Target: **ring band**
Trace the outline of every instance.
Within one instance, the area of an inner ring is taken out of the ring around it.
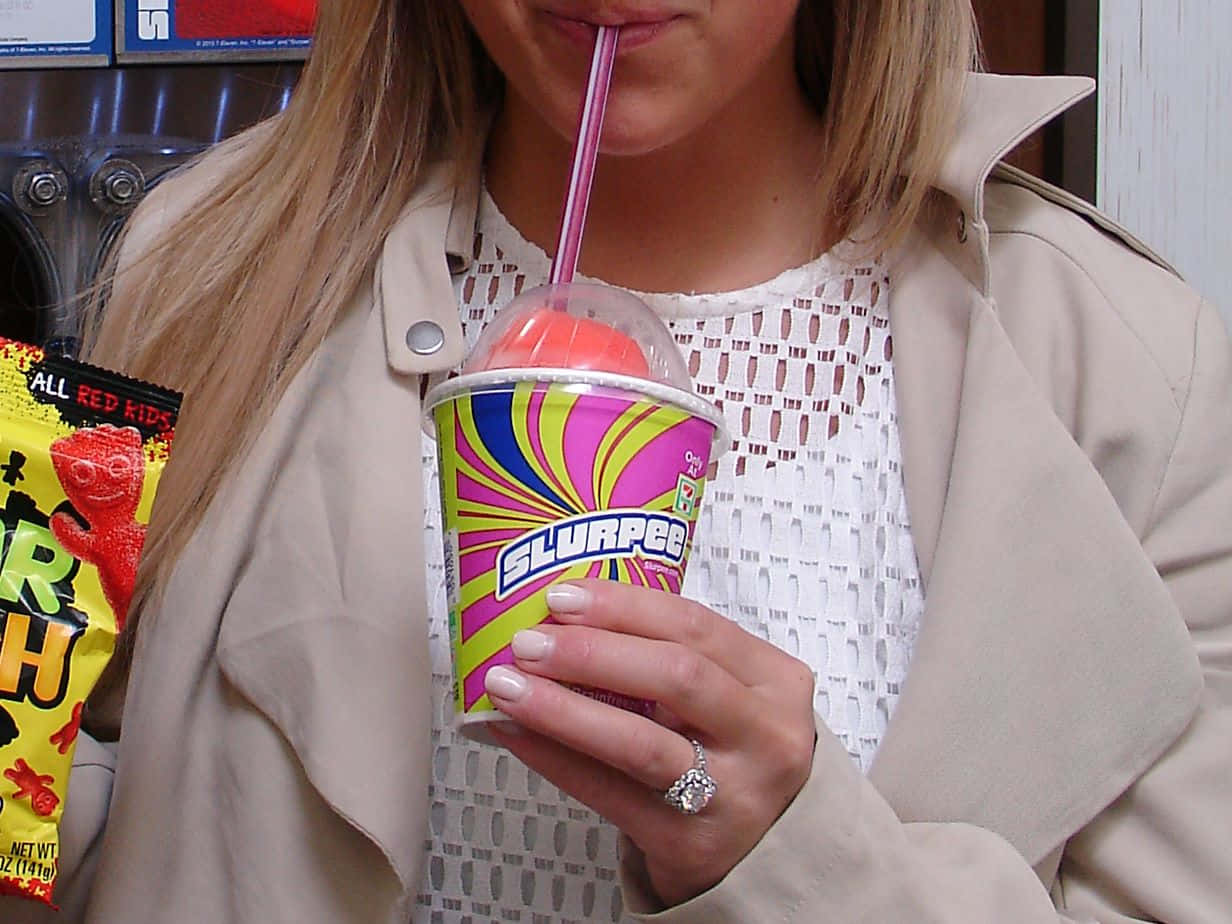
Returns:
[[[701,743],[694,739],[690,739],[695,754],[693,766],[688,769],[668,788],[663,797],[666,803],[684,814],[693,815],[703,810],[717,792],[717,784],[707,772],[707,760]]]

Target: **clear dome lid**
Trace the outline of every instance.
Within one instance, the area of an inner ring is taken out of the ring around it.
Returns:
[[[484,330],[463,367],[463,374],[508,369],[542,368],[610,373],[644,379],[691,392],[691,377],[667,326],[643,301],[623,290],[598,284],[572,283],[538,287],[521,293],[500,310]]]

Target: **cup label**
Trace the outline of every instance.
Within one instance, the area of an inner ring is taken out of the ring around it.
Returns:
[[[675,515],[648,513],[638,509],[587,514],[574,517],[533,530],[503,548],[497,558],[498,579],[496,597],[499,601],[544,574],[574,564],[611,558],[618,559],[651,558],[682,567],[690,530],[690,521]]]
[[[714,424],[683,409],[629,391],[601,386],[522,382],[482,388],[445,400],[433,410],[437,433],[451,626],[459,714],[492,710],[482,683],[489,667],[513,662],[508,644],[515,631],[536,625],[549,617],[544,596],[550,584],[572,578],[601,577],[679,594],[692,541],[715,430]]]

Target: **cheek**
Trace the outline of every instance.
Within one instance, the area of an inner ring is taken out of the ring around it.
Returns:
[[[733,84],[744,85],[753,81],[758,74],[777,67],[779,57],[793,47],[796,15],[800,4],[791,0],[762,0],[758,2],[733,1],[715,5],[711,22],[714,56],[726,80]]]
[[[460,5],[466,18],[488,52],[495,60],[500,61],[509,58],[516,45],[515,38],[517,33],[514,4],[497,0],[461,0]]]
[[[749,107],[763,107],[766,93],[777,97],[796,84],[792,54],[796,3],[777,2],[764,4],[744,2],[726,4],[700,29],[675,44],[681,53],[631,58],[628,62],[618,61],[604,126],[603,149],[608,154],[637,155],[681,141],[725,112],[741,122]]]
[[[564,49],[546,35],[543,17],[533,9],[516,0],[462,0],[461,5],[467,18],[488,54],[505,77],[511,91],[524,98],[541,117],[563,135],[572,136],[578,105],[588,70],[588,56],[573,49]]]

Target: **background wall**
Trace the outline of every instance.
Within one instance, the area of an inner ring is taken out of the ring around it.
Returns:
[[[1100,5],[1099,117],[1097,204],[1173,263],[1189,282],[1217,304],[1232,329],[1232,64],[1220,52],[1232,34],[1232,3],[1227,0],[1105,0]]]

